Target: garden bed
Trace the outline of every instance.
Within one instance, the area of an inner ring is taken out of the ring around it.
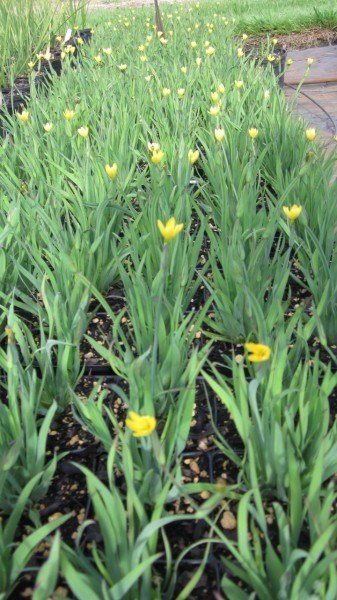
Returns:
[[[154,34],[151,21],[127,12],[115,22],[96,26],[92,43],[81,50],[81,59],[65,57],[59,78],[52,74],[48,88],[41,87],[27,103],[25,119],[3,110],[2,168],[0,176],[2,232],[0,254],[1,305],[0,508],[5,531],[0,593],[5,598],[45,598],[180,599],[255,597],[265,600],[285,594],[292,600],[317,592],[333,599],[337,534],[336,507],[337,439],[336,417],[336,278],[334,157],[326,157],[309,123],[294,120],[271,68],[256,70],[224,15],[219,14],[212,23],[185,7],[183,23],[179,14],[165,15],[167,38]]]

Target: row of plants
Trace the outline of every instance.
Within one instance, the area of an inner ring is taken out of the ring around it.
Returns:
[[[13,598],[29,573],[34,600],[65,596],[71,598],[196,598],[212,558],[220,578],[217,592],[228,598],[335,598],[337,520],[334,512],[337,435],[334,413],[336,321],[336,280],[334,156],[325,157],[314,130],[292,116],[270,65],[262,69],[241,50],[249,40],[236,38],[225,14],[201,19],[197,4],[163,12],[164,32],[157,33],[150,18],[130,11],[96,27],[92,43],[81,50],[80,58],[65,52],[61,77],[52,77],[49,89],[32,89],[30,101],[17,114],[1,113],[5,134],[1,147],[0,194],[1,369],[0,434],[0,598]],[[55,482],[65,462],[74,469],[89,503],[74,527],[68,497],[50,521],[43,516],[46,504],[52,504]],[[91,447],[85,460],[66,445],[65,416],[70,414]],[[216,456],[225,465],[219,474],[199,468],[198,462]],[[175,531],[197,529],[203,524],[203,535],[186,534],[184,546],[175,547]],[[181,566],[189,564],[189,578],[182,580]],[[53,431],[59,431],[60,444],[52,446]],[[274,42],[268,41],[262,52],[270,54]],[[89,379],[100,371],[109,377]]]

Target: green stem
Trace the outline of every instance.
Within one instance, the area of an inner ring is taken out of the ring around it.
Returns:
[[[152,357],[151,380],[151,386],[152,398],[155,394],[155,381],[158,358],[159,332],[160,320],[162,308],[163,296],[165,287],[166,279],[166,274],[168,266],[168,245],[165,243],[163,247],[161,260],[161,264],[162,278],[161,286],[158,298],[158,302],[156,314],[155,325],[154,339]]]

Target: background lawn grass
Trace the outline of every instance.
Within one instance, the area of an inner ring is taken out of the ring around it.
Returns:
[[[200,2],[200,16],[207,16],[212,17],[214,13],[222,13],[228,17],[236,17],[236,26],[238,33],[246,33],[252,35],[268,32],[282,33],[297,32],[309,29],[320,28],[337,29],[337,9],[332,6],[331,0],[297,0],[294,4],[294,0],[273,0],[269,2],[262,0],[224,0],[216,1]],[[89,23],[94,24],[107,19],[106,10],[95,10],[89,13]],[[140,6],[139,10],[151,15],[152,7],[148,6],[144,7]],[[123,7],[123,3],[106,2],[107,8],[116,5]],[[164,13],[172,4],[162,3],[161,9]],[[124,9],[130,11],[127,1]],[[94,7],[96,0],[91,3]],[[179,6],[180,2],[174,5]]]

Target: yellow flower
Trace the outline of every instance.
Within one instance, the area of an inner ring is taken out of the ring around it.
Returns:
[[[77,37],[76,40],[78,45],[84,45],[84,42],[82,38],[81,37]]]
[[[52,57],[52,55],[50,51],[51,50],[47,50],[43,56],[45,60],[50,61]]]
[[[202,61],[201,57],[197,57],[196,60],[197,67],[198,66],[200,66],[202,62]]]
[[[165,88],[167,87],[163,88],[162,93],[162,94],[164,97],[168,96],[171,92],[170,88]]]
[[[96,55],[98,56],[94,56],[94,60],[95,60],[97,64],[101,64],[102,62],[102,58],[100,54]]]
[[[215,129],[214,131],[215,139],[220,143],[224,137],[225,133],[223,129]]]
[[[151,161],[156,165],[160,163],[163,159],[164,157],[164,153],[161,149],[157,150],[154,149],[152,153]]]
[[[61,54],[61,59],[64,60],[66,56],[66,55],[65,51],[62,51]]]
[[[288,65],[290,66],[293,62],[293,59],[290,57],[289,59],[288,57],[287,64]]]
[[[117,173],[118,168],[116,163],[113,163],[113,165],[106,164],[105,166],[105,170],[107,174],[112,181],[114,181],[115,178]]]
[[[140,52],[144,52],[145,51],[145,47],[142,43],[139,47],[138,45],[138,49]]]
[[[176,237],[183,228],[183,224],[177,224],[174,217],[172,217],[166,222],[165,226],[158,218],[157,223],[157,225],[161,234],[163,237],[166,243],[168,243],[175,237]]]
[[[37,61],[38,59],[39,61],[43,58],[43,54],[41,53],[40,53],[36,54]]]
[[[129,411],[128,417],[125,422],[127,427],[133,432],[133,437],[144,437],[148,436],[153,432],[156,427],[157,422],[155,417],[149,416],[143,416],[139,415],[132,411]]]
[[[75,111],[67,109],[66,109],[63,114],[66,120],[69,121],[75,116]]]
[[[190,46],[193,50],[194,49],[197,47],[197,42],[195,41],[191,41]]]
[[[210,56],[214,55],[215,51],[215,48],[211,46],[207,47],[206,51],[206,55],[209,56]]]
[[[29,112],[27,110],[23,110],[21,114],[19,113],[17,113],[17,117],[25,124],[29,123],[28,122],[29,116]]]
[[[249,135],[253,140],[257,138],[259,132],[257,128],[249,128],[248,131]]]
[[[188,159],[191,165],[192,165],[198,160],[199,156],[199,152],[198,150],[194,151],[190,149],[188,153]]]
[[[103,48],[103,53],[107,55],[112,55],[112,48],[110,47],[106,48]]]
[[[243,35],[242,33],[242,40],[244,41],[248,39],[248,35],[244,33]]]
[[[308,128],[306,131],[306,136],[309,141],[313,141],[314,140],[316,136],[316,132],[315,128]]]
[[[185,89],[184,88],[180,88],[177,90],[178,98],[182,99],[180,98],[184,98],[183,97],[185,93]]]
[[[218,105],[216,106],[211,106],[209,112],[208,110],[208,114],[212,115],[213,116],[218,116],[218,115],[220,111],[220,106]]]
[[[225,92],[225,87],[221,82],[218,86],[218,92],[223,95]]]
[[[127,69],[127,65],[125,64],[120,64],[119,67],[118,67],[121,72],[123,72]]]
[[[243,81],[241,80],[235,80],[235,85],[237,89],[240,89],[243,85]]]
[[[167,45],[168,41],[166,38],[162,37],[159,39],[159,40],[162,45]]]
[[[188,73],[187,72],[187,68],[186,66],[182,66],[181,68],[181,72],[184,74]]]
[[[309,67],[313,64],[314,60],[313,58],[308,58],[307,61],[307,63]]]
[[[148,75],[143,78],[148,82],[150,82],[150,81],[152,77],[151,75]]]
[[[31,69],[33,69],[35,65],[35,63],[31,61],[28,63],[28,67]]]
[[[270,99],[270,92],[269,90],[265,90],[264,93],[264,98],[266,101]]]
[[[140,58],[141,62],[146,62],[148,59],[146,55],[141,55]]]
[[[219,94],[216,92],[212,92],[211,94],[211,98],[212,102],[217,103],[219,100]]]
[[[89,127],[85,126],[83,126],[78,129],[78,133],[81,137],[86,138],[88,136],[89,132]]]
[[[298,218],[302,211],[302,206],[300,206],[296,204],[292,205],[290,209],[288,207],[284,206],[282,208],[284,213],[290,221],[294,222],[297,218]]]
[[[245,344],[245,349],[249,352],[248,357],[249,362],[263,362],[269,359],[271,354],[271,350],[268,346],[258,343],[254,343],[250,342]]]
[[[62,37],[60,36],[56,36],[56,38],[55,38],[57,42],[61,42],[62,41]]]
[[[240,58],[244,56],[244,53],[242,48],[238,48],[237,53],[238,57]]]
[[[272,42],[274,46],[277,45],[278,41],[278,39],[276,38],[274,38],[273,37]]]
[[[275,61],[275,56],[274,56],[271,54],[269,54],[267,58],[268,61],[271,62]]]
[[[43,126],[46,133],[50,133],[51,129],[53,128],[53,124],[48,122]]]

